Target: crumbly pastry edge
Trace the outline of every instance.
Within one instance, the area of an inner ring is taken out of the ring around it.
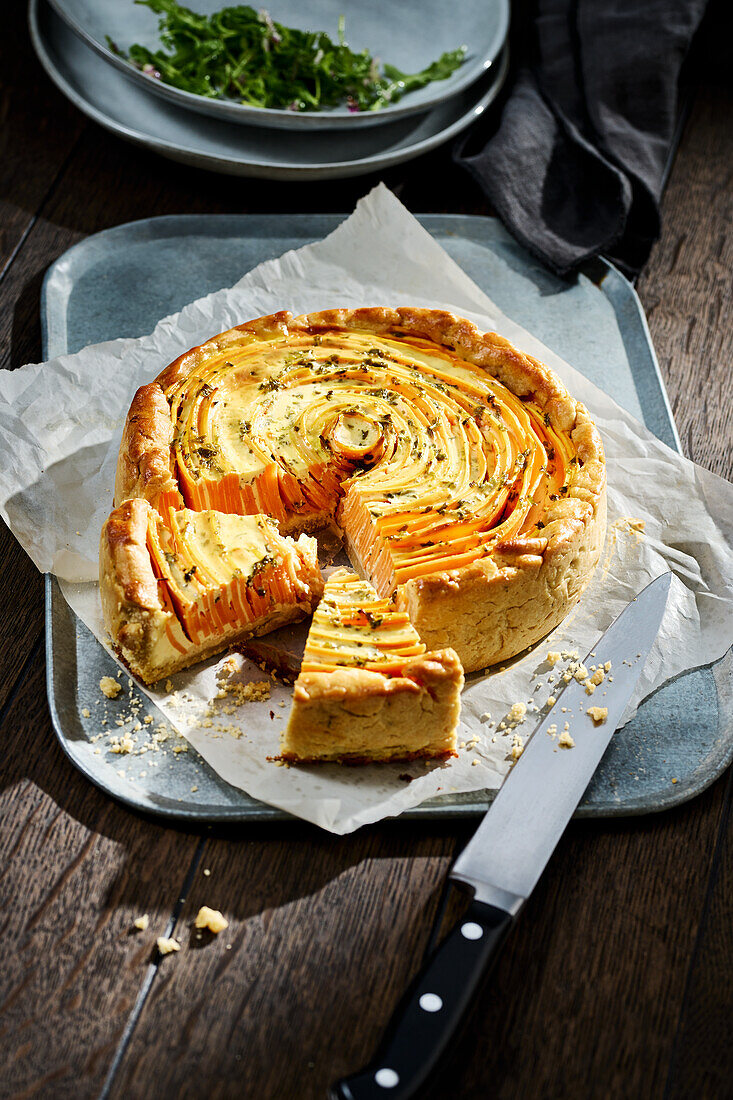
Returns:
[[[483,368],[519,397],[531,395],[556,430],[569,432],[582,465],[568,494],[549,504],[544,530],[495,544],[490,554],[464,567],[411,580],[397,589],[395,601],[408,614],[429,650],[453,646],[468,673],[512,657],[547,634],[562,621],[589,582],[600,556],[606,527],[606,469],[601,438],[584,405],[572,398],[554,371],[495,333],[484,333],[471,322],[452,313],[412,307],[365,307],[357,309],[336,309],[296,316],[284,311],[239,325],[184,353],[136,394],[125,427],[118,465],[115,501],[140,496],[153,500],[160,491],[178,490],[171,472],[170,445],[173,431],[165,392],[213,354],[243,344],[341,328],[400,338],[422,338],[443,346],[468,362]],[[286,532],[300,529],[296,518]]]
[[[328,762],[356,764],[425,758],[445,758],[456,754],[456,733],[460,712],[460,695],[464,681],[462,665],[455,651],[449,648],[408,658],[399,676],[386,676],[378,672],[354,667],[345,667],[332,672],[302,672],[295,684],[293,706],[288,725],[281,735],[281,760],[295,763]]]

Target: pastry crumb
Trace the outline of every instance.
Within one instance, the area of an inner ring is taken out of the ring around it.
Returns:
[[[217,698],[222,699],[228,695],[233,697],[234,702],[237,706],[247,702],[255,702],[264,701],[270,698],[270,681],[256,681],[248,683],[237,682],[220,684],[220,690],[217,694]]]
[[[116,680],[109,676],[103,676],[99,682],[100,689],[105,696],[110,699],[114,699],[118,697],[122,690],[122,685]]]
[[[234,693],[239,701],[263,701],[270,698],[270,681],[259,681],[241,685],[236,685],[237,689]]]
[[[608,707],[592,706],[587,708],[586,712],[592,719],[596,723],[602,723],[607,718],[608,712]]]
[[[554,667],[561,659],[561,653],[558,651],[549,651],[546,656],[546,660],[549,665]]]
[[[91,712],[89,708],[87,707],[83,707],[81,711],[82,716],[85,718],[90,718],[91,716]]]
[[[195,920],[195,927],[199,929],[206,928],[213,933],[216,934],[226,929],[229,925],[228,921],[221,912],[204,905],[199,910]]]
[[[575,747],[575,743],[569,732],[567,730],[563,730],[558,739],[558,747],[569,749]]]
[[[204,868],[203,871],[203,875],[207,877],[211,876],[211,870],[208,868]]]
[[[125,755],[133,752],[136,745],[128,733],[118,738],[112,738],[109,751],[113,754],[118,754]]]
[[[181,944],[174,938],[158,937],[157,941],[157,946],[159,953],[163,956],[180,951]]]
[[[550,708],[556,704],[556,696],[550,695],[546,701],[546,706]]]
[[[509,713],[510,720],[516,723],[521,723],[526,719],[527,707],[525,703],[521,702],[516,702],[512,704]]]
[[[591,695],[596,691],[596,685],[589,679],[587,679],[584,684],[585,688],[586,694]]]
[[[512,738],[511,751],[511,758],[516,761],[522,754],[524,750],[524,744],[522,736],[515,733]]]
[[[634,535],[637,543],[643,539],[645,528],[645,520],[632,516],[624,516],[619,518],[613,523],[612,528],[630,535]]]
[[[143,931],[147,930],[149,926],[149,918],[147,914],[145,914],[133,920],[133,926],[136,930]]]

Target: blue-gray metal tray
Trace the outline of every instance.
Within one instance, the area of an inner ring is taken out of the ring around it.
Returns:
[[[46,359],[115,337],[144,335],[161,319],[194,299],[233,283],[257,264],[327,235],[343,218],[339,215],[185,215],[147,219],[101,232],[72,247],[49,268],[42,291],[42,322]],[[574,280],[558,280],[523,250],[494,219],[459,215],[426,215],[419,220],[497,305],[612,395],[673,449],[681,448],[641,306],[632,286],[610,265],[597,260]],[[47,695],[54,726],[63,748],[75,765],[104,791],[139,811],[192,821],[225,822],[284,819],[289,815],[259,802],[223,781],[192,749],[179,755],[174,766],[140,768],[133,784],[119,775],[124,758],[110,753],[100,725],[99,679],[118,672],[115,663],[68,607],[54,579],[46,577]],[[616,734],[578,810],[578,816],[617,816],[657,811],[689,799],[709,785],[733,759],[733,713],[730,652],[714,665],[685,674],[644,701],[633,721]],[[467,816],[484,813],[493,792],[442,796],[406,813],[405,817]]]

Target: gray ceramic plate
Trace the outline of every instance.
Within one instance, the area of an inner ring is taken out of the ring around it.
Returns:
[[[180,162],[228,174],[284,180],[299,180],[338,178],[380,171],[425,153],[466,129],[495,99],[506,75],[506,53],[497,63],[495,73],[429,112],[350,134],[322,131],[297,134],[291,131],[269,130],[213,120],[149,96],[145,88],[135,86],[104,62],[76,36],[43,0],[30,0],[29,23],[33,44],[41,63],[55,84],[83,113],[118,136]]]
[[[449,78],[410,93],[392,105],[378,111],[353,114],[343,108],[297,113],[285,110],[264,109],[227,101],[213,100],[177,89],[145,74],[107,48],[106,35],[122,50],[137,42],[152,49],[159,48],[158,15],[130,0],[49,0],[57,12],[83,41],[137,86],[182,107],[222,120],[285,129],[327,129],[336,127],[361,128],[423,112],[462,91],[479,79],[494,62],[505,43],[509,18],[509,0],[462,0],[457,4],[447,4],[442,0],[308,0],[276,0],[269,12],[278,22],[304,30],[325,30],[336,41],[339,16],[345,15],[348,43],[356,52],[368,47],[372,55],[407,72],[420,71],[447,50],[467,45],[466,60]],[[212,14],[236,0],[192,0],[186,5],[203,14]]]
[[[231,284],[258,263],[327,235],[343,218],[336,215],[204,215],[155,218],[110,229],[82,241],[57,260],[46,277],[41,303],[46,358],[119,336],[137,336],[151,330],[157,321],[198,297]],[[617,399],[671,447],[680,447],[640,303],[629,283],[611,265],[598,261],[573,281],[562,281],[541,268],[494,219],[426,214],[419,219],[469,276],[504,310]],[[93,740],[101,732],[99,678],[116,674],[117,666],[66,604],[54,580],[47,578],[47,658],[49,703],[59,741],[76,766],[103,790],[138,810],[197,821],[242,821],[284,818],[283,812],[262,804],[220,779],[192,749],[175,762],[160,757],[160,766],[147,767],[145,757],[119,758]],[[693,797],[721,773],[733,756],[733,708],[730,654],[710,668],[697,669],[664,686],[643,703],[634,719],[615,735],[578,809],[580,816],[618,816],[659,810]],[[439,797],[404,815],[411,817],[473,815],[485,812],[491,792]]]

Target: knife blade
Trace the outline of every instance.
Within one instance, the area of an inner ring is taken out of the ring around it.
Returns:
[[[538,726],[473,836],[449,872],[449,879],[472,890],[474,900],[427,962],[397,1007],[376,1057],[365,1069],[336,1083],[330,1091],[331,1100],[405,1100],[414,1095],[446,1047],[479,982],[493,962],[521,908],[535,886],[590,781],[624,713],[659,630],[668,599],[672,573],[658,576],[625,608],[582,662],[604,670],[604,678],[592,695],[586,691],[585,677],[572,678]],[[607,708],[607,715],[598,723],[587,712],[588,705]],[[559,743],[566,721],[573,744],[566,749]]]

